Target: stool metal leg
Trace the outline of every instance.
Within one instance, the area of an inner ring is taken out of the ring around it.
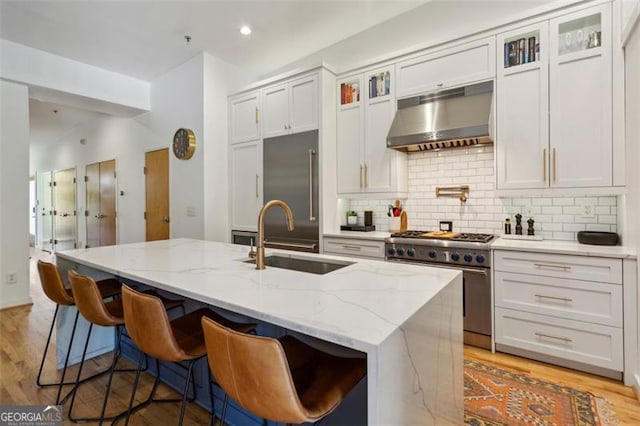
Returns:
[[[125,426],[129,424],[130,415],[131,415],[136,392],[140,376],[142,364],[145,357],[144,353],[141,352],[139,360],[135,378],[128,408],[126,418]],[[153,393],[155,390],[155,386],[154,384]],[[116,418],[114,422],[118,419]]]
[[[71,392],[72,395],[69,409],[68,418],[73,421],[72,412],[74,404],[77,391],[80,381],[80,379],[85,359],[87,350],[93,327],[93,323],[90,323],[88,332],[83,351],[75,382],[74,387]]]
[[[189,384],[192,380],[193,372],[193,366],[196,360],[189,361],[188,372],[184,390],[181,408],[179,420],[179,425],[181,426],[183,422],[184,415],[187,401]],[[195,398],[195,385],[194,383],[194,400]]]
[[[59,383],[58,390],[56,398],[56,406],[61,404],[60,396],[61,398],[62,386],[63,386],[69,359],[75,334],[75,332],[79,316],[79,311],[76,311],[75,317],[67,352],[65,362],[61,379]]]

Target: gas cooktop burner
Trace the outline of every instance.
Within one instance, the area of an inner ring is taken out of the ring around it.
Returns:
[[[450,236],[448,236],[444,233],[433,232],[413,230],[409,230],[401,232],[392,233],[391,238],[404,238],[427,239],[444,239],[456,241],[477,242],[486,243],[491,241],[496,236],[492,234],[472,233],[454,233]]]

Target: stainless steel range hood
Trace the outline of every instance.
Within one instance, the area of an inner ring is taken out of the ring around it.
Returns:
[[[404,99],[398,101],[398,108],[387,137],[387,147],[408,152],[422,151],[469,146],[480,144],[490,144],[494,141],[490,135],[490,123],[492,115],[493,82],[489,81],[467,86]]]

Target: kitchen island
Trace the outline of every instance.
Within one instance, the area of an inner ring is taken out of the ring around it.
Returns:
[[[57,262],[63,274],[70,268],[98,277],[107,274],[158,288],[212,306],[357,351],[367,358],[366,399],[366,424],[463,425],[462,273],[452,270],[379,261],[268,250],[267,254],[351,263],[347,266],[324,275],[319,275],[272,267],[260,271],[247,261],[247,247],[243,246],[188,239],[171,240],[74,250],[56,254]]]

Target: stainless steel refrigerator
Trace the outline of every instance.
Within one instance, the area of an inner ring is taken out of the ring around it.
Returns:
[[[318,182],[318,130],[263,139],[263,154],[264,198],[265,203],[273,199],[278,199],[287,203],[291,209],[294,217],[295,231],[287,231],[285,215],[279,207],[270,208],[265,217],[265,245],[269,247],[319,253]]]

